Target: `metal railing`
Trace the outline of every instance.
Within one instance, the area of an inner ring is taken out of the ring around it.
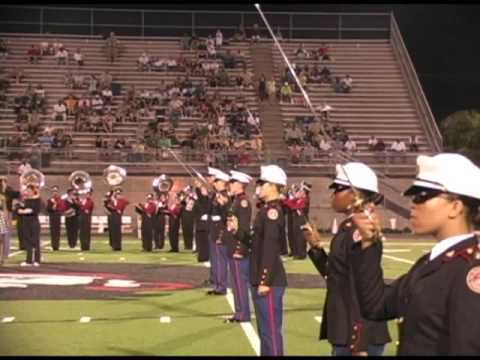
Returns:
[[[128,9],[27,6],[10,6],[0,6],[0,31],[22,33],[62,33],[94,36],[112,31],[121,36],[180,36],[184,34],[204,36],[214,33],[219,28],[229,37],[241,26],[248,32],[253,28],[253,24],[257,23],[261,32],[268,38],[266,30],[256,11],[187,11]],[[280,30],[284,38],[324,38],[333,39],[366,38],[388,39],[390,35],[390,15],[386,13],[336,13],[314,12],[266,12],[265,15],[271,19],[274,28]]]
[[[405,79],[407,80],[407,86],[411,95],[412,100],[419,116],[419,122],[422,124],[428,139],[434,151],[438,152],[442,151],[442,136],[432,113],[418,77],[404,42],[396,21],[392,13],[391,18],[391,44]]]

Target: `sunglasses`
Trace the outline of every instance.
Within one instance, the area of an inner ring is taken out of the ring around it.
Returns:
[[[416,204],[421,204],[440,195],[445,193],[445,192],[438,190],[439,191],[432,190],[434,191],[423,191],[412,196],[411,198],[413,203]]]
[[[338,193],[344,191],[348,189],[350,189],[350,187],[349,186],[339,185],[334,185],[333,188],[333,193]]]

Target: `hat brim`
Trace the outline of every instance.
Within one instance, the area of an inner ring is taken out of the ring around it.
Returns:
[[[351,187],[351,184],[349,182],[338,179],[335,179],[330,185],[328,188],[331,189],[333,189],[340,185],[341,186],[347,187]]]
[[[413,185],[403,192],[403,196],[412,196],[420,193],[423,192],[441,191],[442,189],[427,186],[423,186],[414,184]]]

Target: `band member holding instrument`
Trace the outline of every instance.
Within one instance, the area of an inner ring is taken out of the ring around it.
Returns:
[[[91,223],[92,215],[94,208],[94,203],[92,197],[93,190],[91,187],[86,194],[80,199],[79,218],[79,233],[81,249],[82,251],[86,251],[90,250],[91,244]]]
[[[179,239],[180,219],[182,208],[181,199],[177,196],[175,196],[175,201],[168,209],[169,228],[168,232],[169,236],[170,248],[169,252],[179,252]]]
[[[160,250],[164,248],[165,238],[166,218],[168,211],[168,193],[162,192],[156,192],[157,199],[156,202],[156,211],[154,215],[153,222],[153,229],[155,248]]]
[[[65,202],[61,198],[58,186],[51,186],[52,195],[47,201],[46,210],[49,216],[49,222],[51,241],[51,246],[53,251],[58,251],[60,247],[61,225],[61,217],[64,210]]]
[[[227,190],[227,184],[230,179],[229,175],[220,170],[216,169],[215,171],[213,186],[215,190],[213,196],[208,234],[209,238],[209,245],[210,259],[213,281],[213,288],[206,293],[209,295],[222,295],[226,294],[227,284],[226,285],[228,270],[228,260],[225,245],[223,241],[223,234],[226,230],[226,216],[230,205],[230,201]]]
[[[40,224],[38,216],[39,216],[41,205],[40,192],[37,186],[29,183],[23,193],[24,204],[19,204],[16,211],[19,216],[22,217],[22,226],[23,238],[27,253],[26,262],[21,263],[21,266],[39,266],[41,261],[40,240]]]
[[[184,241],[184,248],[187,250],[192,250],[193,246],[194,234],[194,229],[195,211],[194,213],[195,202],[197,199],[196,194],[191,186],[188,186],[179,194],[182,206],[181,217],[181,224]]]
[[[245,192],[247,185],[251,182],[252,178],[247,174],[237,171],[232,170],[230,173],[229,191],[233,196],[231,209],[227,215],[227,230],[224,235],[227,252],[230,275],[234,299],[235,313],[224,322],[246,322],[250,321],[249,291],[250,285],[250,237],[252,208],[251,204]]]
[[[21,193],[12,189],[8,184],[7,177],[5,176],[0,176],[0,211],[2,211],[3,215],[2,217],[5,224],[5,226],[0,237],[2,240],[0,243],[0,261],[2,264],[4,260],[8,258],[10,250],[10,237],[13,230],[11,225],[12,221],[12,211],[13,209],[12,204],[15,199],[19,199],[21,197]]]
[[[355,196],[360,196],[367,201],[374,202],[381,198],[378,193],[378,182],[375,174],[365,163],[351,162],[343,166],[337,164],[336,171],[336,177],[330,187],[333,191],[331,199],[333,209],[337,212],[349,215],[340,225],[337,233],[331,241],[328,256],[319,240],[319,234],[307,226],[305,230],[306,237],[309,241],[309,248],[308,255],[320,274],[325,278],[327,287],[326,301],[324,305],[320,333],[320,339],[327,339],[332,347],[332,355],[336,356],[355,355],[364,355],[379,356],[383,354],[385,344],[391,341],[386,322],[367,321],[361,315],[356,293],[354,274],[351,264],[353,253],[352,248],[360,233],[352,221],[354,204],[359,201]],[[355,187],[355,193],[351,188]]]
[[[111,240],[111,244],[112,250],[117,251],[122,251],[122,233],[121,229],[122,221],[122,216],[125,209],[129,202],[127,199],[121,196],[122,190],[119,188],[114,190],[109,193],[110,196],[106,199],[104,205],[106,209],[109,214],[109,235]]]
[[[281,168],[275,165],[261,166],[259,197],[264,200],[264,204],[255,217],[250,264],[250,281],[252,288],[252,294],[261,346],[261,356],[283,356],[283,336],[282,332],[283,314],[283,298],[287,282],[285,270],[280,255],[281,244],[283,240],[284,217],[282,213],[282,204],[279,198],[283,188],[287,183],[287,176]]]
[[[65,204],[65,209],[64,213],[68,244],[71,249],[75,248],[77,244],[78,239],[79,227],[79,222],[80,204],[78,194],[75,189],[71,188],[67,190],[67,195],[64,200]]]
[[[355,213],[352,219],[360,231],[352,258],[352,265],[357,287],[357,293],[362,315],[371,320],[401,319],[398,355],[430,356],[445,355],[480,356],[480,323],[477,316],[480,312],[480,241],[474,231],[474,225],[478,224],[480,197],[480,169],[462,154],[442,153],[433,156],[417,156],[417,176],[412,185],[403,194],[411,197],[410,218],[415,234],[424,236],[431,235],[438,241],[430,252],[419,258],[408,272],[388,284],[384,283],[381,262],[381,238],[378,234],[379,220],[374,207]]]
[[[141,226],[142,246],[143,250],[148,252],[152,252],[153,238],[153,234],[154,232],[153,227],[153,223],[155,215],[157,208],[154,197],[154,194],[150,193],[146,195],[146,203],[140,203],[135,206],[135,210],[141,217]]]

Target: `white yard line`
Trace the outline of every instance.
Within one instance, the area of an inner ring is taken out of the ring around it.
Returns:
[[[241,325],[242,329],[246,335],[248,340],[250,344],[257,356],[261,355],[260,354],[260,340],[251,322],[240,322],[239,324]],[[229,288],[227,291],[226,298],[233,312],[235,312],[234,301],[233,294]]]
[[[322,316],[315,316],[314,319],[319,323],[323,322],[322,321]]]
[[[15,317],[11,316],[13,317],[6,317],[2,318],[2,321],[0,322],[5,323],[9,323],[14,321],[15,319]]]
[[[14,252],[8,255],[9,258],[25,252],[25,250],[19,250],[21,251]],[[49,241],[43,241],[41,244],[42,247],[44,247],[50,243]]]
[[[385,253],[389,253],[406,252],[410,252],[413,250],[411,249],[385,249],[384,247],[383,252]]]
[[[416,262],[407,259],[401,258],[396,257],[388,255],[383,255],[384,258],[390,259],[396,261],[405,263],[409,264],[413,264]]]
[[[81,323],[89,323],[91,321],[91,317],[86,316],[82,316],[79,321]]]

